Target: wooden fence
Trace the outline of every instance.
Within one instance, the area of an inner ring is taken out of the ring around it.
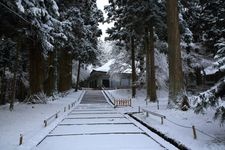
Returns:
[[[131,99],[115,99],[114,101],[114,105],[117,106],[131,106]]]

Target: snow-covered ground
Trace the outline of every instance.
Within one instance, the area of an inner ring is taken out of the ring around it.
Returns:
[[[132,100],[132,108],[119,108],[122,112],[131,111],[138,111],[138,106],[149,110],[166,116],[166,118],[163,125],[161,125],[161,121],[159,117],[154,116],[150,115],[147,117],[142,113],[135,115],[140,119],[151,126],[167,136],[174,139],[189,148],[194,150],[198,149],[205,150],[225,150],[225,127],[220,125],[219,121],[213,119],[214,111],[209,109],[204,115],[202,114],[198,115],[191,109],[187,111],[182,111],[175,109],[167,109],[167,101],[168,93],[164,91],[161,91],[157,93],[159,101],[159,111],[157,108],[157,103],[146,103],[145,98],[145,91],[138,89],[136,98]],[[121,90],[113,90],[109,92],[117,99],[126,98],[126,99],[131,97],[131,91],[126,89]],[[193,124],[197,130],[197,139],[194,139],[193,136],[192,128]]]
[[[2,106],[0,106],[0,149],[5,150],[12,150],[18,148],[20,134],[22,134],[24,138],[24,144],[26,144],[28,140],[32,139],[34,137],[38,134],[44,129],[44,125],[43,121],[58,111],[60,111],[59,116],[60,117],[49,125],[53,125],[65,115],[70,111],[68,111],[64,112],[64,106],[65,108],[66,106],[68,110],[68,104],[70,104],[77,101],[80,96],[82,93],[81,91],[77,92],[73,92],[71,91],[68,95],[62,98],[58,97],[55,101],[51,101],[46,104],[37,104],[33,105],[31,104],[17,103],[14,109],[11,113],[9,110],[8,105]]]
[[[132,107],[123,107],[115,109],[121,112],[131,112],[138,111],[138,106],[140,106],[151,111],[159,113],[166,116],[166,118],[163,125],[161,125],[161,121],[159,117],[152,116],[146,117],[144,113],[137,114],[135,116],[167,136],[183,144],[187,147],[194,150],[198,149],[211,150],[225,150],[225,131],[224,126],[220,126],[219,121],[213,120],[213,110],[209,110],[203,115],[196,115],[192,109],[185,112],[175,109],[167,109],[167,99],[168,93],[164,91],[157,92],[159,99],[159,111],[157,108],[157,103],[145,103],[145,92],[142,90],[138,90],[136,99],[132,99]],[[64,108],[73,102],[77,101],[82,92],[80,91],[76,93],[72,92],[65,97],[52,101],[47,104],[37,104],[35,105],[19,103],[15,105],[15,110],[11,112],[8,110],[8,106],[0,106],[0,149],[8,150],[17,149],[23,150],[32,147],[32,142],[35,144],[45,137],[58,123],[72,123],[67,120],[61,122],[64,117],[68,115],[69,111],[63,112]],[[131,91],[127,89],[121,90],[111,90],[110,92],[114,97],[119,99],[124,98],[130,98],[131,94]],[[54,120],[47,128],[44,128],[43,120],[49,117],[57,111],[61,111],[58,119]],[[193,139],[192,128],[191,128],[193,124],[197,130],[197,139]],[[24,137],[24,144],[19,147],[19,137],[22,133]],[[125,122],[119,118],[114,121]],[[99,120],[101,122],[105,122],[104,118]],[[85,143],[79,146],[85,148]],[[102,139],[109,139],[105,135]],[[116,136],[109,140],[116,140]],[[107,147],[107,143],[102,146]],[[111,114],[115,116],[119,114]],[[91,131],[93,129],[87,129]],[[58,130],[54,131],[58,133]],[[79,138],[78,140],[83,140]],[[97,130],[99,127],[96,127]]]

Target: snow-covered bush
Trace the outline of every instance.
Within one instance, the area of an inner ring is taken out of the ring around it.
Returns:
[[[224,110],[225,101],[222,100],[220,96],[223,94],[225,87],[225,78],[224,78],[221,80],[214,86],[210,89],[206,91],[201,93],[197,96],[194,96],[190,97],[191,100],[194,104],[194,108],[196,113],[204,113],[207,109],[212,108],[216,111],[215,112],[214,119],[218,119],[222,122],[220,123],[223,124],[225,123],[225,108]]]
[[[48,100],[47,96],[42,92],[38,92],[40,93],[34,94],[30,96],[24,100],[24,103],[31,104],[46,104]]]
[[[225,39],[223,38],[222,38],[218,41],[219,42],[214,45],[217,50],[217,52],[215,56],[214,55],[214,59],[217,61],[214,63],[216,65],[214,66],[221,70],[225,70],[225,56],[224,58],[225,54]]]
[[[214,119],[220,119],[221,124],[224,124],[225,122],[225,107],[224,106],[220,106],[220,107],[216,109],[216,113],[215,114]]]

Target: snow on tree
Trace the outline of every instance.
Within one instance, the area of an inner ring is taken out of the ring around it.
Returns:
[[[200,1],[202,0],[185,1],[181,0],[182,7],[182,11],[183,19],[186,20],[188,26],[191,32],[193,37],[192,42],[189,46],[186,46],[187,54],[185,57],[188,61],[190,71],[196,72],[194,68],[200,68],[199,75],[204,77],[211,76],[215,77],[216,84],[212,86],[209,90],[202,92],[196,96],[191,98],[196,101],[196,112],[204,112],[208,108],[212,107],[215,108],[215,118],[219,118],[223,124],[224,120],[224,105],[220,98],[224,96],[224,92],[222,92],[224,89],[224,79],[223,75],[224,69],[224,35],[224,23],[225,17],[224,12],[224,2],[220,0],[212,1]],[[195,78],[197,82],[197,76],[193,78]]]
[[[216,85],[212,87],[208,90],[199,94],[199,95],[191,97],[191,101],[193,101],[195,105],[195,112],[198,113],[204,113],[207,109],[212,108],[215,110],[214,120],[215,119],[219,119],[222,125],[223,124],[225,123],[225,104],[224,100],[221,99],[221,95],[224,95],[225,82],[225,78],[222,78]]]
[[[184,18],[187,22],[193,34],[193,38],[194,42],[203,42],[203,44],[207,46],[208,52],[211,52],[215,54],[218,50],[215,45],[216,43],[220,43],[222,37],[223,39],[224,37],[224,31],[225,33],[224,27],[225,17],[224,13],[225,13],[224,9],[225,5],[223,0],[207,1],[195,0],[193,1],[181,1],[185,9]]]
[[[6,39],[3,37],[1,37],[0,44],[0,79],[1,77],[0,84],[0,95],[1,99],[0,104],[5,104],[8,100],[9,102],[9,94],[7,94],[12,92],[10,89],[9,85],[9,81],[13,78],[12,71],[14,69],[13,66],[15,64],[16,54],[16,43],[10,39]]]
[[[162,26],[165,25],[161,19],[165,13],[165,11],[159,11],[163,9],[163,1],[132,1],[134,0],[122,1],[109,1],[110,5],[104,8],[108,13],[108,17],[105,22],[114,22],[114,27],[106,31],[110,36],[106,39],[113,40],[118,40],[123,41],[126,47],[131,50],[131,60],[133,61],[132,66],[132,78],[133,82],[132,91],[133,98],[135,95],[135,87],[137,83],[135,75],[136,75],[135,70],[135,54],[139,48],[137,43],[143,43],[144,34],[146,33],[146,29],[149,31],[153,31],[153,26],[159,25],[163,28]],[[149,38],[151,43],[149,48],[150,52],[153,52],[150,56],[153,55],[154,59],[154,51],[153,45],[153,38]],[[153,62],[149,63],[153,66],[146,68],[151,68],[151,74],[152,72],[151,78],[155,76],[154,69],[154,63],[153,59],[149,59]],[[149,81],[154,81],[149,85],[155,85],[154,77],[153,79]],[[151,94],[152,97],[153,102],[156,96],[152,96],[156,94]],[[153,32],[149,35],[153,37]],[[150,89],[155,89],[154,86]],[[161,30],[156,30],[159,31]],[[148,40],[147,41],[148,44]]]
[[[215,68],[219,69],[217,70],[222,70],[224,73],[225,67],[225,37],[222,38],[217,41],[219,42],[214,44],[214,45],[216,48],[217,52],[215,56],[214,55],[215,62],[214,64]]]
[[[32,36],[32,34],[37,34],[40,41],[42,45],[43,50],[47,55],[47,51],[53,51],[54,47],[55,38],[61,38],[66,40],[67,38],[63,32],[63,23],[58,20],[59,15],[57,3],[53,0],[44,1],[42,0],[20,0],[15,2],[18,8],[20,14],[24,16],[30,23],[30,28],[28,28],[26,32]]]

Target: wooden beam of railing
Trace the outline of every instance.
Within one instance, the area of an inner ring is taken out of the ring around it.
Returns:
[[[59,111],[57,112],[48,118],[44,120],[44,126],[47,127],[48,123],[51,119],[56,118],[54,119],[58,118],[58,114],[61,112]]]
[[[153,112],[150,111],[145,109],[142,109],[143,112],[146,112],[146,117],[150,116],[149,115],[149,114],[160,117],[161,119],[161,124],[163,124],[163,119],[166,119],[166,116]]]

